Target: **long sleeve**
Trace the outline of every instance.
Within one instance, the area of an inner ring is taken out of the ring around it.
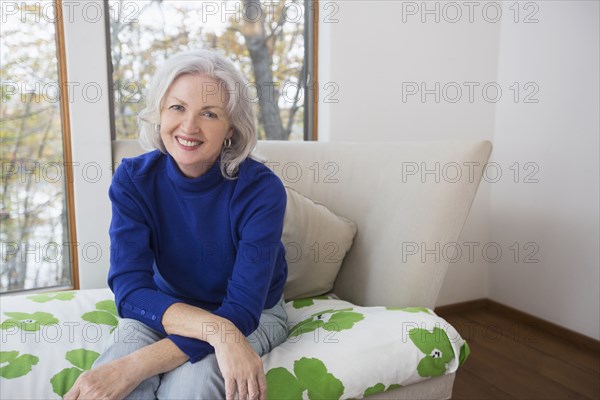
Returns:
[[[115,172],[109,192],[109,196],[112,202],[112,218],[109,232],[111,241],[110,264],[108,283],[115,296],[116,305],[120,316],[135,319],[162,333],[166,334],[161,322],[164,313],[168,307],[179,300],[159,290],[153,280],[153,269],[154,257],[151,247],[151,230],[148,224],[148,219],[144,214],[144,205],[127,170],[129,164],[123,163]]]

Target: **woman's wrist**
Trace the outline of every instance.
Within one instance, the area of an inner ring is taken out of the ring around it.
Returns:
[[[135,382],[139,383],[153,376],[167,372],[181,365],[187,361],[188,357],[182,352],[168,339],[164,339],[147,346],[143,347],[128,355],[114,361],[116,368],[123,373],[123,378]]]
[[[165,312],[162,319],[163,326],[167,334],[172,334],[201,340],[207,342],[213,346],[217,346],[224,340],[228,340],[228,336],[234,336],[241,333],[239,331],[231,321],[209,312],[200,308],[182,303],[174,303]]]
[[[119,359],[112,361],[116,364],[115,366],[121,374],[123,380],[132,382],[139,383],[152,376],[144,369],[145,365],[139,359],[138,361],[139,355],[137,352],[135,352]]]
[[[218,319],[215,323],[206,326],[206,329],[204,333],[204,340],[215,348],[223,347],[229,344],[238,343],[245,338],[239,329],[232,322],[225,318],[217,317]]]

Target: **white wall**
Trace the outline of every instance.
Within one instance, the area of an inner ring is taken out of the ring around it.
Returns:
[[[108,89],[103,12],[103,5],[101,1],[87,1],[84,6],[78,2],[74,2],[64,10],[65,41],[68,79],[71,88],[70,107],[70,121],[74,168],[75,207],[80,285],[81,289],[106,287],[109,262],[109,244],[108,229],[111,213],[108,189],[111,179],[111,152]]]
[[[598,108],[598,48],[598,2],[579,1],[504,2],[500,19],[495,16],[495,3],[488,6],[481,2],[473,14],[473,23],[469,22],[468,9],[462,7],[463,17],[458,23],[449,23],[455,15],[440,2],[426,2],[428,8],[440,7],[440,20],[435,22],[435,14],[421,15],[422,2],[378,1],[337,1],[333,7],[329,1],[321,3],[319,62],[320,87],[332,82],[338,87],[337,102],[324,102],[331,90],[322,93],[319,105],[319,136],[322,141],[390,141],[465,138],[492,139],[495,145],[491,160],[502,174],[496,183],[492,169],[480,188],[460,242],[474,241],[481,244],[473,260],[467,259],[450,266],[437,305],[487,297],[593,337],[599,338],[598,181]],[[431,89],[434,83],[465,82],[492,83],[486,97],[477,89],[472,103],[467,98],[452,104],[443,95],[438,104],[430,94],[421,102],[416,95],[403,100],[402,89],[406,82],[426,82]],[[336,23],[325,23],[323,19],[335,12]],[[502,89],[502,96],[496,100],[494,88]],[[539,263],[524,263],[528,255]],[[540,183],[525,183],[527,177]],[[488,252],[482,253],[481,248],[487,244]]]
[[[489,279],[490,298],[595,338],[600,338],[599,253],[599,116],[599,3],[594,1],[540,2],[539,24],[502,23],[498,80],[503,84],[533,81],[539,86],[538,103],[504,102],[498,104],[495,138],[494,160],[505,166],[518,162],[522,164],[534,161],[539,167],[536,177],[540,183],[515,183],[512,174],[491,187],[490,227],[492,239],[500,243],[519,243],[534,242],[540,249],[535,257],[539,263],[524,263],[522,253],[517,264],[507,257],[490,266]]]
[[[449,22],[455,15],[439,3],[439,22],[435,21],[436,14],[425,14],[422,23],[421,2],[379,1],[338,1],[335,8],[328,2],[321,2],[319,42],[319,77],[321,92],[319,107],[319,139],[334,141],[373,141],[440,140],[458,138],[493,139],[495,104],[485,100],[480,88],[487,83],[496,81],[498,58],[500,24],[485,21],[480,8],[474,10],[472,23],[467,8],[462,8],[462,18],[456,23]],[[466,255],[450,266],[437,303],[441,305],[487,297],[487,262],[478,251],[472,259]],[[489,184],[482,182],[459,243],[478,242],[482,248],[489,240]],[[425,89],[434,89],[436,81],[440,83],[440,98],[437,104],[434,94],[427,94],[423,102],[420,95],[410,95],[407,91],[414,81],[418,87],[425,82]],[[334,93],[331,89],[323,90],[329,82],[338,86],[339,90],[333,97],[337,102],[326,102],[326,95]],[[457,92],[448,90],[457,85],[463,90],[462,96],[453,104]],[[468,90],[469,85],[475,89],[471,101]],[[337,19],[338,22],[328,23],[323,20]],[[428,9],[435,10],[431,2]],[[448,92],[442,90],[446,84]]]

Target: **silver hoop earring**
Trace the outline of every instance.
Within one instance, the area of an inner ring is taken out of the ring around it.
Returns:
[[[223,144],[225,148],[227,148],[231,147],[232,142],[230,138],[226,138],[224,141],[224,144]]]

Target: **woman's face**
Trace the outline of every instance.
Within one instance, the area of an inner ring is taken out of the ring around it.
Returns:
[[[226,107],[227,99],[221,85],[214,79],[198,74],[184,74],[177,78],[166,92],[160,112],[160,135],[168,153],[173,157],[182,173],[190,178],[199,177],[209,170],[220,154],[225,138],[231,138],[233,131],[227,118]]]

